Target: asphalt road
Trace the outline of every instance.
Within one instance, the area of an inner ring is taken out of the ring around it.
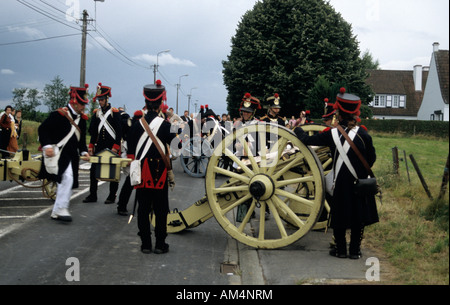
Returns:
[[[275,250],[255,250],[230,238],[213,218],[193,229],[169,235],[170,252],[163,255],[141,253],[136,218],[128,225],[128,217],[116,215],[116,204],[104,205],[108,188],[106,183],[99,186],[98,203],[82,203],[88,192],[88,182],[87,171],[80,175],[80,188],[73,195],[70,208],[73,218],[73,223],[61,223],[50,219],[52,200],[41,198],[40,191],[33,191],[9,182],[0,182],[0,285],[142,285],[285,285],[312,284],[370,284],[366,277],[371,268],[374,254],[363,247],[363,258],[359,260],[339,259],[328,255],[331,233],[311,232],[290,246]],[[204,178],[193,178],[182,172],[178,159],[173,163],[177,186],[170,194],[170,209],[184,210],[205,195]],[[134,192],[128,205],[131,211],[134,198]],[[251,226],[258,226],[258,220],[252,220]],[[380,269],[383,275],[383,264]]]

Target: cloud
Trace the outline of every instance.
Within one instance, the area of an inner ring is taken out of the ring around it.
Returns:
[[[106,49],[111,50],[111,51],[114,50],[114,47],[106,40],[102,37],[95,37],[96,42]]]
[[[5,75],[14,75],[15,73],[13,70],[9,69],[1,69],[0,72],[0,74]]]
[[[7,29],[11,32],[15,32],[22,33],[26,34],[29,38],[36,39],[42,39],[47,37],[43,32],[37,29],[26,26],[21,27],[19,26],[8,26]]]
[[[413,70],[414,66],[416,65],[429,66],[430,62],[430,56],[426,57],[417,57],[410,60],[392,60],[383,64],[380,64],[380,68],[384,70]]]
[[[182,59],[176,58],[169,54],[163,53],[165,54],[161,54],[158,58],[158,63],[160,66],[175,65],[185,66],[192,67],[196,67],[196,65],[191,61],[186,59]],[[137,56],[133,57],[134,60],[141,60],[147,63],[154,64],[156,64],[157,60],[157,56],[155,55],[146,54],[142,54]]]

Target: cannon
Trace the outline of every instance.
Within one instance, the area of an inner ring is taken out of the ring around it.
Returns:
[[[290,129],[263,122],[253,125],[241,127],[225,137],[221,143],[215,147],[207,165],[205,183],[206,195],[183,211],[174,210],[168,214],[167,233],[175,233],[196,227],[213,217],[229,235],[240,242],[255,248],[272,249],[288,246],[306,235],[310,230],[325,228],[328,221],[317,222],[324,208],[329,213],[330,209],[325,198],[324,176],[327,168],[332,162],[329,149],[324,147],[309,147],[304,145]],[[308,125],[303,128],[311,133],[322,131],[327,126],[319,125]],[[233,169],[224,168],[220,165],[225,156],[233,162]],[[248,225],[252,218],[259,220],[259,225],[251,230]],[[266,219],[266,211],[270,211],[270,218]],[[236,151],[236,147],[240,147],[240,153]]]
[[[54,200],[56,197],[56,183],[46,179],[40,180],[38,177],[42,162],[42,154],[31,156],[28,150],[24,149],[17,152],[12,159],[0,159],[0,181],[13,181],[27,188],[42,188],[43,196]],[[33,182],[35,181],[41,181],[41,184],[31,184],[25,182]]]

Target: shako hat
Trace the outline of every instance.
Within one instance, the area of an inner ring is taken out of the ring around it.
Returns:
[[[207,118],[213,116],[215,119],[216,115],[212,109],[208,107],[210,106],[209,105],[205,105],[205,109],[204,116]]]
[[[334,105],[333,103],[329,103],[329,99],[327,98],[325,98],[324,101],[325,104],[324,109],[324,115],[321,117],[324,119],[328,119],[332,118],[332,117],[336,112],[336,108],[335,110]]]
[[[274,96],[272,96],[268,98],[267,99],[268,104],[269,108],[277,108],[281,109],[280,98],[278,93],[275,93]]]
[[[338,109],[343,112],[354,115],[359,116],[360,114],[361,99],[358,96],[351,94],[346,93],[346,89],[341,87],[340,92],[337,96],[336,101],[334,107],[334,109]]]
[[[143,94],[145,98],[146,104],[148,103],[152,105],[160,105],[162,101],[166,101],[166,91],[160,80],[157,80],[155,84],[144,85]]]
[[[255,97],[251,96],[251,94],[250,93],[246,93],[244,96],[242,101],[240,105],[239,111],[249,112],[254,113],[256,110],[261,109],[261,105],[259,99],[258,99]]]
[[[101,85],[103,84],[101,83],[99,83],[97,87],[97,90],[96,95],[93,99],[94,103],[97,99],[101,98],[105,98],[107,99],[112,96],[111,93],[111,87]]]
[[[87,84],[86,83],[84,87],[70,87],[69,96],[70,94],[70,102],[72,103],[76,102],[80,104],[85,105],[89,103],[88,95],[88,91],[89,85]]]

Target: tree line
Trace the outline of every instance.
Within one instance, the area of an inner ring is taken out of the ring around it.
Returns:
[[[51,82],[50,84],[46,84],[42,92],[37,89],[27,88],[15,88],[13,91],[13,108],[22,110],[22,119],[27,120],[43,122],[49,113],[59,108],[64,107],[69,103],[70,99],[69,92],[71,88],[63,84],[63,80],[57,75]],[[39,110],[39,106],[47,106],[48,110],[46,113]],[[93,95],[90,93],[90,100]]]

